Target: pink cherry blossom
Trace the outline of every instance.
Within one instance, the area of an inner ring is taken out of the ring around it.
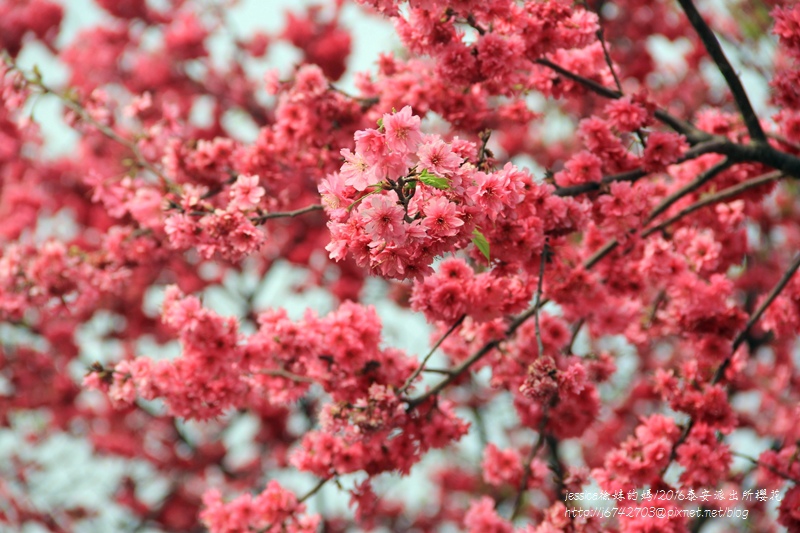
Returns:
[[[792,2],[742,3],[727,11],[708,1],[322,0],[280,12],[272,2],[258,2],[263,15],[239,26],[244,2],[96,1],[97,18],[70,2],[15,0],[0,3],[0,422],[3,428],[0,531],[146,530],[172,532],[442,531],[556,533],[800,530],[800,403],[797,338],[800,327],[800,205],[795,177],[800,175],[800,8]],[[83,498],[77,470],[103,476],[90,498]],[[595,505],[578,495],[612,500],[617,514],[587,513]],[[66,463],[43,460],[64,443],[77,445]],[[394,489],[412,474],[425,502]],[[381,53],[368,25],[378,23],[393,49]],[[41,491],[58,474],[71,491]],[[691,516],[699,509],[730,516]],[[663,62],[664,46],[679,56]]]

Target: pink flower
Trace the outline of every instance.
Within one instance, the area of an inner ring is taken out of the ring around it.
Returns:
[[[494,508],[494,503],[492,499],[488,497],[483,497],[472,503],[464,518],[464,524],[468,533],[510,533],[514,530],[511,525],[497,514]]]
[[[591,182],[599,182],[602,178],[602,160],[591,152],[583,151],[574,155],[570,160],[565,163],[565,171],[556,175],[556,180],[560,186],[567,186]]]
[[[681,475],[681,483],[685,486],[695,488],[713,487],[717,481],[726,477],[733,458],[727,445],[717,440],[716,433],[714,429],[703,423],[697,423],[693,428],[686,440],[677,450],[677,462],[686,469]]]
[[[439,197],[432,200],[425,206],[424,211],[425,217],[422,223],[430,235],[437,237],[451,237],[456,235],[465,222],[458,217],[456,205],[450,202],[445,197]]]
[[[800,6],[796,5],[789,7],[788,5],[785,7],[777,7],[771,12],[771,16],[776,20],[772,32],[780,37],[780,44],[787,48],[788,51],[796,57],[800,57]]]
[[[355,133],[354,137],[356,145],[356,153],[363,157],[368,164],[373,165],[380,163],[380,160],[387,155],[388,150],[386,136],[382,133],[373,129],[360,130]]]
[[[461,158],[452,152],[450,146],[438,138],[437,140],[431,142],[427,142],[421,146],[418,152],[418,156],[422,167],[439,176],[445,177],[456,171],[462,162]]]
[[[647,137],[647,144],[643,156],[645,169],[651,172],[663,170],[669,165],[678,161],[688,147],[684,137],[675,133],[661,132],[652,132]]]
[[[486,482],[497,487],[507,484],[518,487],[523,474],[522,459],[518,451],[511,449],[502,451],[493,444],[488,444],[484,452],[484,458],[482,464],[483,476]]]
[[[422,135],[420,129],[420,118],[412,114],[412,110],[410,106],[405,106],[398,112],[391,114],[385,114],[383,117],[383,124],[386,141],[387,146],[393,151],[402,154],[415,152],[422,141]]]
[[[240,175],[234,183],[231,189],[231,205],[236,208],[246,210],[254,207],[258,204],[265,193],[265,189],[259,186],[259,177],[255,175]]]
[[[370,164],[358,152],[354,153],[347,149],[342,149],[341,154],[345,159],[345,163],[341,166],[340,179],[344,180],[345,185],[351,186],[358,191],[363,191],[370,185],[374,184],[377,180],[374,170]]]
[[[611,102],[607,104],[604,110],[615,127],[622,132],[631,132],[639,129],[646,125],[649,117],[647,109],[635,102],[628,96]]]
[[[364,228],[373,238],[389,240],[402,236],[403,232],[403,221],[404,213],[403,208],[386,196],[371,196],[363,201],[362,208],[359,213],[365,224]]]

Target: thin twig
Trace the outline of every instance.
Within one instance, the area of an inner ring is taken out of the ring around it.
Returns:
[[[613,63],[604,38],[604,32],[601,27],[596,33],[596,34],[601,45],[606,63],[612,75],[616,85],[618,92],[622,95],[624,92],[619,78],[613,65]]]
[[[572,354],[573,347],[580,332],[585,322],[585,317],[582,317],[573,325],[571,334],[570,339],[566,347],[564,348],[563,353],[568,355]]]
[[[545,442],[545,428],[548,421],[547,411],[546,408],[539,425],[537,439],[534,445],[531,449],[523,464],[523,474],[514,501],[509,521],[513,523],[518,516],[522,508],[523,498],[525,492],[531,475],[531,466],[533,461]]]
[[[623,95],[624,91],[619,77],[613,63],[604,35],[604,31],[601,27],[596,33],[596,34],[601,45],[606,63],[613,77],[617,89],[620,94]],[[641,129],[636,128],[635,133],[641,144],[644,148],[646,145],[646,140],[641,130]]]
[[[335,478],[337,476],[330,476],[332,477],[322,479],[311,489],[305,494],[296,501],[298,505],[303,503],[313,496],[321,490],[327,482]],[[271,530],[275,524],[269,524],[262,528],[258,529],[255,533],[265,533]],[[282,529],[282,531],[285,530],[285,525]]]
[[[730,353],[722,363],[715,373],[711,383],[716,384],[722,379],[725,371],[730,364],[733,355],[745,340],[750,330],[758,321],[767,309],[774,301],[789,282],[800,266],[800,253],[798,253],[789,267],[758,308],[749,318],[743,330],[738,334],[733,343],[732,349]]]
[[[719,69],[732,93],[737,106],[743,118],[751,139],[759,143],[766,143],[766,137],[758,118],[754,111],[748,96],[739,78],[724,53],[719,42],[711,29],[697,10],[692,0],[678,0],[690,22],[697,32],[707,51]]]
[[[449,372],[448,376],[427,391],[414,398],[407,400],[408,410],[412,409],[439,393],[473,365],[494,349],[498,347],[502,341],[512,335],[530,318],[535,314],[538,308],[546,304],[548,300],[544,300],[537,305],[532,305],[530,308],[520,315],[511,323],[502,337],[488,342],[482,347],[468,358]]]
[[[731,455],[744,459],[752,463],[757,466],[765,469],[784,479],[794,482],[796,484],[800,484],[800,479],[794,477],[789,474],[780,471],[776,468],[770,465],[764,463],[752,457],[745,454],[734,451],[730,451]]]
[[[763,175],[722,190],[716,193],[709,195],[686,207],[675,215],[660,223],[647,229],[641,236],[646,237],[656,232],[660,231],[688,215],[706,206],[721,202],[737,196],[750,189],[755,188],[786,177],[785,174],[779,171],[774,171]]]
[[[685,196],[695,191],[722,172],[731,167],[733,163],[730,159],[726,158],[704,172],[694,180],[674,192],[662,201],[651,213],[646,220],[644,224],[648,224],[675,203]]]
[[[678,118],[661,109],[657,109],[653,114],[657,119],[670,127],[674,130],[684,135],[691,144],[695,144],[713,139],[712,135],[699,129],[687,121]],[[614,99],[618,99],[623,96],[620,92],[607,88],[595,81],[572,72],[555,63],[545,58],[541,58],[534,61],[538,64],[545,66],[570,79],[582,85],[595,93],[607,98]]]
[[[440,337],[423,359],[420,365],[404,383],[397,394],[402,395],[425,368],[428,361],[439,347],[447,338],[451,334],[461,325],[466,317],[466,314],[462,314],[457,320],[447,331],[445,334]]]
[[[275,377],[279,377],[297,382],[304,383],[314,384],[316,381],[306,376],[302,376],[297,374],[292,373],[284,369],[266,369],[256,372],[263,375]]]
[[[329,481],[336,476],[331,477],[322,479],[311,489],[308,492],[298,499],[298,503],[303,503],[313,496]]]
[[[110,127],[95,120],[88,111],[76,101],[46,85],[39,76],[29,77],[9,57],[5,57],[5,61],[8,67],[20,73],[28,84],[39,89],[42,94],[49,94],[55,96],[68,108],[78,115],[83,122],[89,124],[105,136],[123,146],[132,153],[137,164],[159,178],[162,186],[166,189],[171,186],[170,180],[157,168],[144,157],[135,142],[123,137]]]
[[[319,204],[314,204],[292,211],[282,212],[265,213],[251,219],[253,223],[260,224],[270,219],[279,218],[296,217],[314,211],[322,210],[323,206]]]
[[[429,373],[433,373],[446,375],[450,375],[451,371],[447,369],[444,369],[432,368],[427,367],[423,369],[423,372]]]
[[[539,358],[544,355],[544,348],[540,328],[539,312],[540,308],[539,302],[541,301],[545,266],[548,254],[548,247],[546,243],[540,257],[539,276],[534,302],[534,306],[535,310],[534,317],[535,334]]]

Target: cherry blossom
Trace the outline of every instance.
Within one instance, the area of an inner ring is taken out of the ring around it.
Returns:
[[[788,1],[720,8],[701,2],[450,0],[324,0],[283,13],[263,2],[272,23],[234,24],[243,2],[93,2],[101,17],[84,19],[70,3],[43,0],[0,1],[0,422],[14,449],[0,449],[0,530],[78,531],[114,514],[115,527],[133,530],[239,532],[385,531],[568,532],[800,531],[797,331],[800,326],[800,211],[794,179],[800,174],[800,7]],[[109,457],[125,466],[93,503],[39,497],[36,484],[46,466],[33,453],[60,439],[79,441],[99,472]],[[598,490],[638,514],[582,515],[590,506],[572,495]],[[356,22],[363,18],[396,35],[396,50],[377,53]],[[748,512],[747,520],[689,516],[698,507]],[[53,123],[71,129],[69,149],[55,149]],[[422,503],[388,490],[410,477]],[[660,491],[688,497],[664,502],[645,498]],[[352,66],[371,53],[367,68]]]

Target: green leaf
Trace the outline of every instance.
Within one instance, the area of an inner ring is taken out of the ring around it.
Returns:
[[[383,117],[379,118],[377,122],[378,130],[381,131],[382,131],[384,127],[383,122]]]
[[[449,180],[446,178],[437,176],[433,174],[429,173],[427,169],[424,169],[419,175],[419,180],[424,184],[438,189],[445,190],[450,188]]]
[[[475,228],[472,233],[473,237],[472,242],[486,258],[488,262],[491,262],[490,253],[490,245],[488,241],[482,232],[477,228]]]

